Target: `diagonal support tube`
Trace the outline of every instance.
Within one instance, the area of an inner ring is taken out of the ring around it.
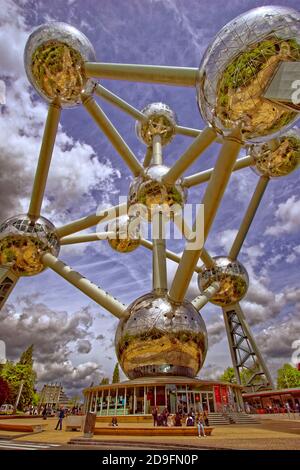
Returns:
[[[220,283],[218,282],[213,282],[202,294],[198,296],[191,302],[193,305],[198,311],[205,306],[214,295],[219,291],[220,287]]]
[[[97,84],[94,91],[99,97],[104,99],[108,102],[112,104],[120,109],[135,119],[139,121],[143,121],[145,118],[144,114],[121,98],[113,93],[109,90],[99,84]]]
[[[60,246],[74,244],[83,243],[102,240],[106,240],[111,237],[115,236],[115,232],[111,231],[106,231],[108,232],[100,232],[88,234],[77,235],[73,235],[66,237],[61,238],[60,241]]]
[[[143,167],[145,168],[149,167],[152,161],[152,159],[153,151],[152,146],[148,146],[147,149],[145,157],[144,156]]]
[[[168,289],[167,284],[166,252],[165,234],[164,225],[165,222],[162,213],[154,214],[152,222],[153,234],[153,249],[152,253],[153,279],[153,290],[157,295],[161,295],[166,293]]]
[[[62,238],[72,234],[86,229],[95,226],[102,221],[108,221],[123,215],[127,215],[127,202],[112,207],[104,210],[98,213],[92,214],[85,217],[72,222],[66,225],[60,227],[56,229],[56,233],[59,238]]]
[[[241,147],[241,140],[240,130],[237,129],[225,140],[220,152],[214,169],[204,195],[202,203],[204,206],[205,215],[204,224],[204,244],[206,240],[213,222],[223,195],[228,184],[233,167]],[[191,249],[188,242],[180,262],[168,295],[173,301],[180,302],[183,300],[200,256],[203,248]]]
[[[83,96],[82,100],[85,108],[95,121],[109,140],[117,152],[118,152],[135,176],[145,173],[143,168],[132,151],[125,142],[114,126],[101,108],[91,96]]]
[[[91,77],[114,80],[118,80],[135,81],[140,82],[189,87],[195,87],[198,70],[197,68],[173,67],[149,65],[124,64],[108,63],[98,63],[86,62],[84,66],[85,70],[87,76]]]
[[[166,250],[166,258],[179,264],[181,257],[177,254],[167,249]],[[141,239],[141,245],[146,248],[150,250],[153,250],[153,243],[148,240],[144,239]],[[196,266],[195,271],[197,273],[201,271],[201,267]]]
[[[55,141],[58,128],[61,111],[61,107],[54,103],[49,104],[47,119],[45,125],[42,143],[40,151],[39,158],[34,180],[28,215],[34,219],[37,219],[40,215],[41,208],[45,190],[48,175]]]
[[[269,182],[269,177],[261,176],[258,182],[250,202],[239,229],[228,256],[232,259],[236,259],[238,256],[251,225],[262,198]]]
[[[208,127],[209,128],[204,129],[201,133],[193,142],[188,148],[180,157],[170,169],[166,175],[162,179],[162,181],[167,184],[173,184],[187,169],[198,158],[200,154],[204,152],[209,145],[216,139],[216,133],[213,129]]]
[[[203,171],[190,176],[185,177],[183,180],[183,186],[187,187],[188,188],[205,182],[209,181],[213,171],[213,167],[211,169]],[[236,171],[250,166],[254,164],[254,159],[250,156],[246,156],[236,161],[232,171]]]
[[[50,268],[58,274],[93,300],[118,318],[122,318],[126,310],[126,306],[113,297],[102,289],[97,286],[67,265],[48,252],[47,253],[42,256],[42,261],[44,265]]]

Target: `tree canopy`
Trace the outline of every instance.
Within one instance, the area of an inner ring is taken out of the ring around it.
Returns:
[[[116,364],[113,372],[112,383],[118,383],[120,380],[119,365],[117,362]]]
[[[291,388],[300,387],[300,371],[296,368],[291,365],[286,363],[277,371],[277,387],[280,388]]]

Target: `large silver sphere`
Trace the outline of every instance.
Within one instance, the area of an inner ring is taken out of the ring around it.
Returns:
[[[140,246],[140,226],[136,219],[130,217],[126,215],[123,215],[109,222],[106,227],[106,231],[110,232],[114,232],[115,235],[107,239],[110,247],[117,251],[123,253],[131,252]]]
[[[194,377],[203,365],[207,350],[207,333],[204,321],[199,313],[190,302],[185,300],[182,304],[174,304],[165,296],[159,297],[151,292],[139,298],[128,307],[128,318],[120,321],[116,334],[115,341],[116,351],[119,362],[125,374],[131,379],[146,376],[161,376],[176,375]]]
[[[254,145],[251,146],[249,150],[250,155],[254,158],[255,166],[252,167],[256,173],[272,178],[289,175],[289,174],[299,167],[300,161],[300,129],[294,130],[292,129],[276,139],[266,143]]]
[[[39,95],[48,102],[57,101],[63,107],[69,107],[77,105],[81,103],[81,92],[90,93],[93,88],[93,81],[86,77],[84,69],[84,61],[95,61],[95,53],[93,47],[87,37],[75,28],[67,24],[60,22],[50,22],[37,27],[29,37],[25,47],[24,55],[25,69],[29,80]]]
[[[59,242],[55,232],[55,228],[53,224],[45,218],[41,217],[35,221],[31,220],[27,215],[20,215],[8,219],[0,225],[0,265],[4,265],[9,267],[19,276],[29,276],[37,274],[44,270],[45,268],[41,261],[41,256],[47,252],[57,256],[59,252]]]
[[[145,170],[145,175],[136,177],[131,184],[129,190],[129,205],[140,204],[145,206],[146,210],[140,215],[143,215],[151,221],[154,210],[162,211],[167,216],[169,216],[170,209],[173,205],[175,212],[182,208],[186,201],[187,195],[186,189],[182,186],[182,180],[177,180],[173,185],[167,185],[162,182],[162,178],[170,169],[164,165],[152,165]]]
[[[226,257],[214,257],[215,267],[208,268],[203,265],[198,275],[198,285],[202,294],[214,281],[220,282],[220,289],[217,294],[210,299],[211,302],[217,305],[224,306],[231,305],[241,300],[245,295],[248,289],[249,281],[248,273],[242,264],[236,260],[232,260]]]
[[[299,115],[279,105],[270,102],[262,97],[263,93],[281,61],[300,61],[300,13],[290,8],[274,6],[266,6],[251,10],[237,17],[222,28],[206,51],[200,65],[197,87],[198,102],[203,119],[213,126],[218,132],[225,135],[238,125],[241,126],[244,140],[248,142],[261,142],[277,135],[296,121]]]
[[[162,146],[168,144],[172,139],[175,133],[175,127],[177,123],[177,119],[175,114],[168,105],[158,102],[160,103],[153,103],[145,107],[142,112],[145,116],[145,121],[136,121],[136,133],[139,139],[148,146],[152,146],[152,140],[154,135],[161,135]]]

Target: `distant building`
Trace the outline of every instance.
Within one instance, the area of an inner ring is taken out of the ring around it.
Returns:
[[[45,384],[42,389],[40,393],[40,396],[39,405],[45,406],[46,405],[52,407],[57,407],[61,405],[67,406],[70,400],[68,396],[65,393],[61,384],[50,384],[52,385]]]

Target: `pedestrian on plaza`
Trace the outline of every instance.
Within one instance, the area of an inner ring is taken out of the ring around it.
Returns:
[[[58,430],[58,426],[60,431],[61,429],[62,431],[62,423],[65,416],[65,411],[63,407],[64,406],[61,406],[58,414],[58,420],[55,430]]]
[[[42,414],[43,420],[46,420],[47,418],[48,409],[46,405],[45,405],[43,409]]]
[[[154,427],[158,425],[158,411],[157,407],[153,407],[152,412],[153,419],[153,423]]]
[[[204,422],[205,426],[209,426],[208,411],[206,410],[204,410],[203,415]]]
[[[191,414],[188,414],[187,418],[186,419],[186,426],[194,426],[194,420]]]
[[[198,437],[206,437],[204,426],[205,422],[204,421],[203,412],[202,414],[201,412],[197,414],[196,422],[198,430]]]
[[[112,420],[111,424],[113,427],[117,427],[118,426],[117,417],[113,417]]]
[[[178,411],[175,416],[174,425],[175,426],[177,427],[182,426],[181,417],[181,416]]]

